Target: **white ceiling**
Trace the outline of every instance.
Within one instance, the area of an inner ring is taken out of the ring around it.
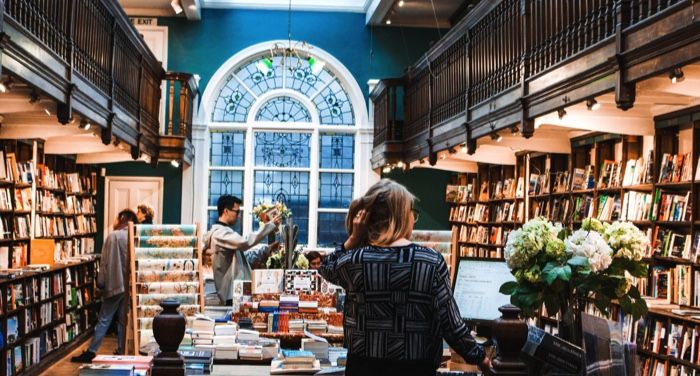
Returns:
[[[386,25],[386,20],[391,20],[391,26],[418,27],[432,27],[448,28],[452,26],[455,14],[459,13],[469,4],[473,4],[477,0],[404,0],[402,4],[397,0],[292,0],[292,11],[316,11],[364,13],[366,17],[366,23],[374,25]],[[179,0],[184,12],[176,15],[171,4],[172,0],[118,0],[129,16],[170,17],[186,17],[191,20],[201,19],[201,8],[230,9],[288,10],[289,6],[289,0]]]

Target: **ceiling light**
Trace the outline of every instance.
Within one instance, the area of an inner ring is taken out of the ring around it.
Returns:
[[[388,19],[384,22],[388,25],[391,25],[391,21],[392,20]]]
[[[440,159],[445,160],[447,158],[447,154],[442,154],[440,157]]]
[[[399,161],[396,166],[398,167],[396,168],[402,168],[404,167],[404,163],[401,161]]]
[[[384,173],[389,173],[391,171],[391,167],[388,165],[384,167],[382,171]]]
[[[557,113],[560,120],[564,120],[563,119],[567,114],[567,113],[563,108],[558,110],[557,109]]]
[[[51,113],[49,109],[45,107],[44,110],[44,111],[46,114],[46,115],[50,117],[51,115]]]
[[[599,102],[594,98],[588,98],[586,102],[587,109],[590,111],[597,111],[601,106]]]
[[[255,64],[256,68],[265,76],[273,69],[273,64],[271,59],[266,57],[257,61]]]
[[[196,4],[191,4],[187,7],[192,11],[196,11],[197,9],[197,8]]]
[[[180,164],[181,163],[177,160],[173,160],[169,163],[175,168],[179,168]]]
[[[174,0],[171,2],[171,6],[176,14],[178,14],[178,15],[183,12],[183,9],[180,3],[180,0]]]
[[[425,160],[424,159],[420,159],[419,162],[420,164],[424,164],[425,162]]]
[[[307,60],[311,69],[311,73],[314,75],[318,75],[323,69],[325,65],[325,61],[324,63],[323,61],[313,57],[314,56],[309,56]]]
[[[510,130],[512,135],[514,135],[518,133],[520,131],[518,126],[517,125],[513,125],[515,126],[512,126]]]
[[[496,142],[501,142],[503,137],[496,132],[493,133],[491,133],[490,136],[491,139]]]
[[[0,81],[0,93],[6,93],[8,90],[7,84],[6,86],[5,83],[1,83]]]
[[[399,8],[400,7],[403,7],[405,4],[404,0],[400,0],[398,3]]]
[[[452,147],[448,149],[449,154],[454,154],[458,151],[453,147]]]
[[[461,151],[463,154],[467,154],[468,153],[468,149],[466,144],[463,144],[461,147]]]
[[[90,122],[86,120],[83,120],[80,127],[84,130],[89,130],[91,126]]]
[[[684,75],[683,71],[679,68],[675,68],[671,70],[669,74],[669,78],[671,79],[672,84],[675,84],[683,81],[684,79]]]

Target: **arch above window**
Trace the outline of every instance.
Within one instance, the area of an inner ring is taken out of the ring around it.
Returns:
[[[357,117],[349,94],[342,81],[333,71],[333,67],[327,64],[317,74],[312,70],[307,61],[296,56],[275,56],[270,60],[271,66],[259,63],[265,58],[264,52],[246,60],[227,74],[215,100],[211,120],[215,122],[225,122],[244,123],[248,118],[250,110],[260,98],[271,91],[283,89],[292,90],[306,97],[315,107],[321,125],[346,126],[356,126]],[[272,121],[303,121],[277,111],[275,119],[270,118],[270,114],[262,110],[255,115],[255,120]],[[287,97],[289,104],[294,106],[293,98]],[[266,109],[269,103],[264,103],[261,108]],[[271,104],[280,104],[279,100]]]
[[[278,96],[269,100],[262,105],[255,116],[255,121],[286,122],[312,122],[312,118],[309,112],[303,104],[296,99],[289,96]]]

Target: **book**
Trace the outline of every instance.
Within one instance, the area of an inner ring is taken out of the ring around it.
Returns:
[[[254,269],[252,277],[252,294],[278,294],[283,292],[283,287],[285,271],[282,269]]]
[[[521,352],[528,357],[547,364],[563,371],[580,374],[585,368],[584,350],[558,337],[552,335],[539,328],[532,326],[528,326],[528,335],[527,340]]]

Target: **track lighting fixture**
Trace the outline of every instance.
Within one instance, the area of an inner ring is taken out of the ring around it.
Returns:
[[[669,78],[671,79],[672,84],[675,84],[683,81],[684,79],[684,74],[681,68],[675,68],[671,70],[669,74]]]
[[[33,90],[33,91],[30,92],[29,97],[29,103],[33,104],[34,103],[38,102],[39,98],[39,96],[37,92]]]
[[[448,149],[449,154],[454,154],[458,151],[453,147],[452,147]]]
[[[591,111],[597,111],[601,106],[599,102],[594,98],[590,98],[586,100],[586,105],[588,110]]]
[[[520,131],[518,126],[516,125],[515,125],[510,128],[510,131],[512,135],[516,135]]]
[[[385,173],[389,173],[391,171],[391,167],[388,165],[387,165],[383,168],[382,172]]]
[[[420,159],[419,162],[420,164],[424,164],[425,162],[425,160],[424,159]]]
[[[404,163],[401,161],[399,161],[396,165],[397,168],[402,168],[404,167]]]
[[[498,132],[494,132],[490,134],[490,137],[493,141],[498,142],[502,141],[502,136],[497,133]]]
[[[447,154],[442,154],[440,157],[441,160],[445,160],[447,158]]]
[[[463,143],[461,147],[461,151],[463,154],[467,154],[468,153],[468,149],[466,143],[464,145]]]
[[[180,164],[181,163],[177,160],[173,160],[169,163],[175,168],[179,168]]]
[[[91,126],[90,122],[84,119],[83,119],[80,124],[80,128],[84,130],[89,130]]]
[[[6,93],[9,89],[7,85],[5,83],[1,82],[0,83],[0,93]]]
[[[176,14],[178,15],[183,12],[183,9],[180,3],[180,0],[172,0],[171,5],[171,6]]]
[[[398,3],[399,8],[400,7],[403,7],[405,4],[404,0],[400,0]]]
[[[560,120],[564,120],[563,119],[567,114],[567,113],[564,108],[557,110],[557,113]]]
[[[384,22],[388,25],[391,25],[391,19],[388,19]]]

